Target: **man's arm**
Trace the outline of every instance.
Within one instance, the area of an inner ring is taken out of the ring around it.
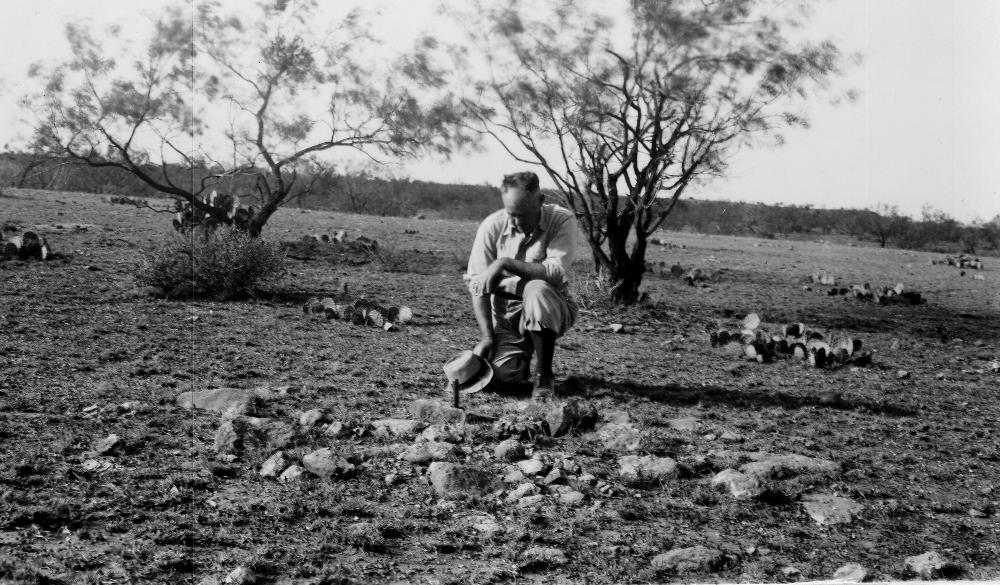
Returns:
[[[494,328],[492,318],[491,296],[487,295],[472,295],[472,303],[475,316],[480,332],[480,340],[473,350],[474,353],[487,360],[492,360],[494,342],[493,338],[494,334]]]

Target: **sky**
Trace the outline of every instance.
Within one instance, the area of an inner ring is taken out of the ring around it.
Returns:
[[[880,203],[895,205],[906,215],[918,216],[926,205],[963,221],[988,220],[1000,214],[1000,177],[994,175],[1000,153],[1000,54],[1000,1],[982,0],[816,0],[815,14],[806,32],[813,38],[830,38],[846,53],[861,53],[864,60],[836,82],[840,88],[855,88],[860,97],[854,102],[834,106],[821,98],[809,103],[810,128],[786,132],[786,142],[782,147],[744,150],[733,155],[728,176],[695,187],[689,197],[806,205],[822,208],[868,208]],[[31,62],[63,58],[68,51],[62,32],[66,22],[88,20],[95,24],[120,23],[126,28],[139,15],[152,16],[166,3],[162,0],[104,0],[87,4],[72,0],[0,1],[8,25],[0,38],[0,146],[15,144],[27,134],[16,104],[28,89],[26,71]],[[484,152],[445,159],[427,158],[408,163],[400,172],[415,179],[478,184],[497,184],[502,174],[523,168],[499,148],[489,144]],[[411,36],[398,33],[434,25],[433,0],[379,0],[383,9],[376,26],[390,42]]]

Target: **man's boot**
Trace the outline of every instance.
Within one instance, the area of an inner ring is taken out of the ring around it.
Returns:
[[[545,329],[539,331],[528,331],[533,341],[536,366],[536,371],[532,394],[532,398],[536,400],[546,400],[554,397],[554,377],[552,364],[556,339],[555,332]]]

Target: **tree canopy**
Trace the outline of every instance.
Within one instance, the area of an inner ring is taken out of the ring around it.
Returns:
[[[445,154],[469,141],[457,123],[458,107],[443,89],[445,77],[432,66],[437,43],[431,36],[418,37],[413,48],[391,62],[380,64],[375,43],[358,12],[349,12],[332,19],[309,0],[264,1],[227,13],[218,2],[181,3],[165,11],[153,24],[149,37],[143,44],[114,27],[98,33],[75,23],[65,27],[73,57],[54,66],[33,65],[30,73],[41,82],[41,90],[26,102],[38,116],[33,145],[38,154],[64,157],[97,167],[117,167],[131,172],[147,184],[229,224],[228,211],[208,205],[206,193],[232,177],[250,177],[257,205],[246,228],[256,235],[279,206],[309,190],[319,155],[332,149],[356,149],[370,156],[414,154],[419,148]]]
[[[475,89],[463,102],[478,122],[477,129],[497,140],[519,162],[540,166],[578,217],[589,240],[597,270],[612,283],[615,298],[626,303],[637,300],[647,241],[694,181],[723,173],[732,151],[765,138],[780,141],[782,128],[807,125],[802,106],[814,91],[828,88],[829,79],[839,73],[844,61],[837,48],[828,41],[796,40],[793,34],[807,15],[803,4],[754,0],[676,0],[602,4],[564,0],[531,4],[510,0],[502,4],[481,5],[459,17],[471,23],[472,45],[479,50],[464,57],[483,66],[466,69],[487,72],[467,85]],[[621,9],[619,18],[601,7]]]

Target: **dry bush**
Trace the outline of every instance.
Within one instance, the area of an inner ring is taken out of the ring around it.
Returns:
[[[261,238],[254,238],[239,230],[221,228],[205,235],[183,235],[175,233],[168,234],[164,242],[146,254],[137,276],[139,283],[158,289],[167,298],[211,297],[222,300],[251,295],[260,283],[279,277],[284,271],[285,256],[277,246]]]

